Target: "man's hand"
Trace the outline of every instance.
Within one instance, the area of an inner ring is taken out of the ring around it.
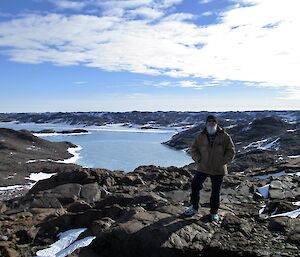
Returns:
[[[198,147],[197,136],[193,143],[191,147],[191,150],[190,150],[192,158],[196,163],[199,163],[201,159],[201,157]]]
[[[200,157],[196,156],[192,156],[192,159],[197,163],[201,162],[200,161]]]

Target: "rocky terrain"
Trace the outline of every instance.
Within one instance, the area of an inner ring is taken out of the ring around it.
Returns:
[[[76,147],[77,146],[69,142],[50,142],[33,135],[27,131],[17,131],[10,129],[0,128],[0,175],[0,186],[3,186],[19,184],[23,184],[27,182],[25,178],[32,172],[56,172],[57,168],[61,169],[65,165],[60,165],[56,162],[62,161],[74,156],[68,152],[68,149]],[[0,191],[0,196],[5,192]],[[74,168],[77,165],[73,165]],[[65,169],[67,169],[66,165]]]
[[[22,123],[34,122],[35,123],[65,123],[73,125],[96,125],[117,124],[121,123],[129,127],[135,124],[147,128],[151,126],[155,128],[161,126],[165,127],[184,126],[188,127],[194,125],[201,125],[208,114],[208,111],[192,112],[168,111],[145,112],[135,111],[129,112],[62,112],[30,113],[0,113],[0,122],[5,122],[16,121]],[[236,121],[240,123],[247,124],[253,120],[256,119],[268,116],[275,116],[280,117],[287,121],[300,120],[300,111],[267,111],[249,111],[239,112],[241,111],[215,112],[215,113],[226,126],[230,126]]]
[[[83,129],[78,129],[68,130],[56,131],[53,129],[42,129],[44,130],[36,131],[28,131],[28,132],[36,134],[56,134],[54,133],[61,134],[80,134],[87,133],[90,131]]]
[[[292,123],[277,116],[272,116],[270,117],[266,117],[258,118],[246,123],[238,120],[232,120],[230,125],[226,124],[221,120],[219,123],[220,126],[225,128],[234,141],[237,153],[234,161],[231,166],[232,171],[240,172],[246,170],[251,171],[257,167],[264,168],[271,166],[275,163],[282,161],[287,161],[292,158],[296,158],[300,153],[300,119],[295,119]],[[184,149],[188,150],[194,139],[203,129],[204,125],[196,125],[191,128],[176,134],[168,141],[163,143],[177,149]]]
[[[21,193],[2,197],[0,201],[0,256],[35,256],[56,241],[60,233],[73,229],[86,228],[73,243],[92,237],[92,242],[86,247],[81,247],[68,256],[78,257],[109,257],[193,256],[264,257],[300,256],[300,163],[299,120],[295,114],[281,113],[275,116],[248,116],[244,113],[228,113],[220,118],[220,124],[226,127],[236,145],[237,153],[235,160],[229,166],[229,175],[225,177],[221,195],[220,218],[219,222],[209,222],[210,180],[206,181],[200,197],[201,207],[199,213],[191,217],[183,216],[184,206],[188,205],[191,178],[196,171],[194,163],[181,167],[140,166],[131,172],[113,171],[97,168],[83,168],[76,165],[49,161],[27,162],[31,159],[41,159],[62,160],[71,156],[67,149],[73,146],[68,142],[52,143],[38,138],[26,131],[0,130],[1,174],[11,174],[12,170],[20,172],[41,172],[54,174],[50,178],[39,181]],[[166,144],[177,149],[188,149],[196,134],[202,130],[204,124],[200,122],[189,129],[175,135]],[[74,244],[62,242],[56,256],[63,256],[61,252]],[[29,148],[40,148],[34,158]],[[13,158],[9,157],[11,151],[15,153]]]
[[[207,180],[201,194],[201,209],[194,217],[185,217],[182,213],[188,202],[190,183],[194,171],[192,165],[181,168],[172,167],[141,166],[129,173],[117,172],[101,169],[88,169],[78,168],[71,171],[60,172],[48,179],[37,182],[25,196],[2,202],[0,206],[0,250],[1,256],[34,256],[38,250],[46,248],[57,239],[57,235],[61,232],[76,228],[87,228],[78,239],[94,236],[95,238],[89,246],[76,250],[71,256],[192,256],[299,256],[300,234],[300,219],[284,216],[272,217],[271,215],[297,210],[300,198],[299,181],[300,170],[299,161],[295,160],[288,163],[280,163],[267,170],[260,170],[250,174],[231,173],[225,179],[221,197],[220,220],[217,224],[209,222],[209,180]],[[265,199],[258,192],[258,188],[269,184],[269,197]],[[261,178],[254,175],[274,174],[285,171],[285,175]]]

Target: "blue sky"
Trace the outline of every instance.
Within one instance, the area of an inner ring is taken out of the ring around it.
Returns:
[[[300,4],[298,0],[194,0],[88,0],[84,1],[66,0],[1,0],[0,5],[0,112],[86,111],[129,111],[133,110],[150,111],[164,110],[195,111],[291,110],[300,108],[300,43],[296,33],[300,20],[296,10],[299,10]]]

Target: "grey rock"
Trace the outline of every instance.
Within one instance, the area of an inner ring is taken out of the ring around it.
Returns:
[[[284,192],[280,189],[270,189],[269,191],[269,195],[271,199],[284,199],[285,197],[285,196]]]
[[[87,184],[83,185],[80,193],[80,197],[84,199],[86,202],[91,203],[92,203],[101,199],[101,190],[98,184],[96,183],[90,183],[92,184]]]
[[[227,230],[232,232],[236,231],[240,231],[243,235],[248,236],[250,235],[252,228],[253,230],[253,225],[248,221],[242,218],[240,218],[232,214],[228,213],[227,213],[223,219],[222,222],[221,227],[222,227]]]
[[[92,206],[88,203],[83,200],[79,200],[75,202],[70,205],[67,209],[68,212],[73,212],[77,213],[79,212],[83,212],[87,210],[92,208]]]
[[[269,223],[269,226],[271,230],[284,232],[284,231],[288,230],[289,223],[290,219],[289,217],[274,217],[276,218],[272,218]]]
[[[31,204],[31,207],[34,208],[62,208],[62,206],[60,202],[57,198],[53,197],[50,196],[50,197],[45,196],[45,197],[34,199]]]
[[[72,183],[68,183],[70,184],[66,184],[60,185],[50,190],[47,190],[45,193],[46,197],[47,195],[56,197],[62,204],[66,204],[71,203],[75,201],[80,198],[80,194],[82,186],[80,184]]]

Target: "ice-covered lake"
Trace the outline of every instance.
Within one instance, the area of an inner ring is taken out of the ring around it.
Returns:
[[[175,150],[160,143],[170,139],[173,134],[177,133],[176,129],[163,129],[143,130],[136,128],[127,128],[123,126],[113,125],[115,126],[91,127],[83,127],[90,132],[88,134],[68,135],[62,135],[42,136],[49,141],[69,141],[81,147],[79,158],[75,163],[88,167],[95,167],[106,168],[112,170],[118,170],[131,171],[140,165],[144,165],[175,166],[180,167],[192,162],[192,158],[183,151]],[[83,128],[79,126],[73,126],[62,124],[46,124],[24,123],[17,124],[15,123],[0,123],[0,127],[19,129],[25,129],[37,131],[44,129],[55,129],[56,131],[68,129]]]

